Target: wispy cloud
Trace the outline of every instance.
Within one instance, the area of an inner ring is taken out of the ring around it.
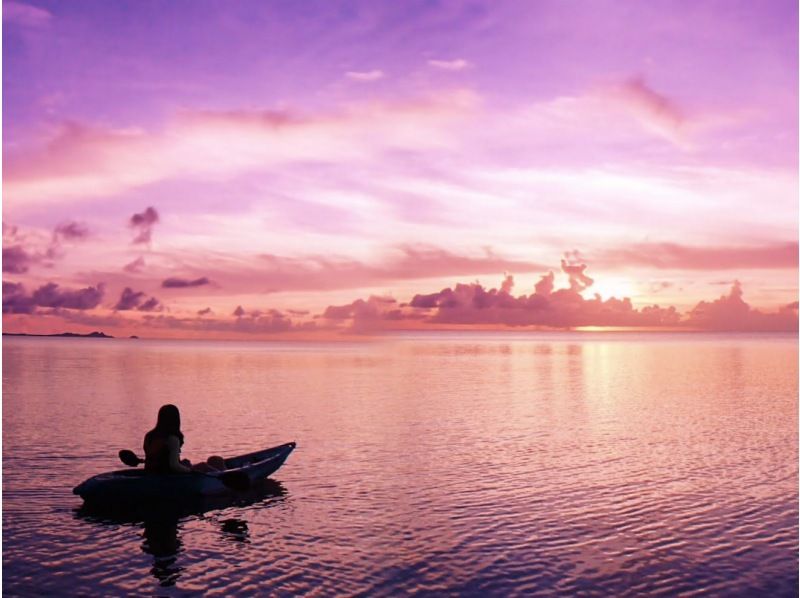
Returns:
[[[688,141],[685,129],[688,119],[686,112],[675,100],[662,93],[658,92],[648,85],[643,76],[636,76],[614,85],[609,86],[602,91],[603,95],[618,102],[636,118],[642,126],[654,133],[678,145],[686,145]]]
[[[458,254],[430,245],[405,245],[392,248],[379,259],[369,262],[336,255],[315,255],[292,257],[270,254],[254,256],[245,261],[236,256],[215,255],[207,257],[193,266],[183,265],[189,273],[176,278],[182,280],[213,281],[228,293],[247,292],[324,291],[340,289],[367,287],[401,281],[458,276],[471,276],[506,271],[529,272],[540,271],[546,267],[534,262],[506,257],[487,248],[471,254]],[[190,286],[202,286],[198,283]]]
[[[28,4],[11,0],[2,2],[2,9],[3,21],[7,23],[20,25],[28,27],[41,27],[48,24],[52,18],[52,14],[45,9]]]
[[[427,61],[429,65],[435,68],[448,71],[461,71],[469,68],[473,65],[468,61],[464,59],[442,60],[432,59]]]
[[[7,204],[55,202],[104,196],[174,177],[223,180],[252,169],[261,169],[303,161],[340,163],[355,159],[370,160],[384,152],[404,148],[417,150],[440,146],[450,138],[448,129],[476,107],[477,97],[472,92],[457,90],[430,95],[426,98],[403,102],[369,102],[345,105],[338,112],[308,116],[287,112],[264,111],[187,112],[172,120],[166,129],[156,132],[133,129],[104,129],[76,123],[66,123],[45,148],[23,153],[10,153],[4,157],[4,198]]]
[[[651,267],[659,269],[692,270],[768,269],[796,269],[798,265],[798,255],[799,247],[796,241],[753,246],[692,246],[676,243],[641,243],[598,251],[592,255],[593,263],[604,266],[619,267]]]
[[[344,74],[348,79],[360,82],[372,82],[385,78],[385,73],[381,70],[376,69],[368,71],[349,71]]]

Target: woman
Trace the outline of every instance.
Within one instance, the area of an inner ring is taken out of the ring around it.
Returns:
[[[145,435],[144,441],[145,463],[145,470],[152,473],[187,473],[193,471],[207,472],[225,470],[224,460],[220,457],[214,456],[210,457],[206,463],[202,463],[192,467],[188,460],[180,460],[180,452],[184,441],[184,437],[180,429],[180,413],[176,406],[167,403],[159,409],[156,426]]]

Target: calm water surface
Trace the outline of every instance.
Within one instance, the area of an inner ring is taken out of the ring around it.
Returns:
[[[448,335],[407,336],[383,343],[335,344],[199,342],[80,339],[5,338],[3,342],[3,591],[8,595],[74,594],[367,595],[429,594],[558,595],[798,595],[797,340],[787,336],[641,335]],[[266,492],[203,513],[128,520],[85,514],[71,488],[92,474],[120,468],[116,455],[120,447],[140,451],[143,432],[152,427],[158,406],[171,401],[183,411],[186,458],[201,459],[212,452],[229,456],[293,440],[299,445]]]

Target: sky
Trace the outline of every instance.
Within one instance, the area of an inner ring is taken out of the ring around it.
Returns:
[[[796,330],[798,275],[798,19],[796,2],[679,1],[391,2],[29,1],[5,0],[3,6],[3,326],[6,332],[52,333],[66,330],[155,337],[267,338],[416,329],[633,327],[729,330]]]

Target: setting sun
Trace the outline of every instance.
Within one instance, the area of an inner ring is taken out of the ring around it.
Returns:
[[[598,294],[603,300],[607,300],[613,297],[619,299],[630,298],[633,302],[639,295],[639,291],[636,284],[629,279],[618,277],[603,277],[595,280],[594,284],[585,290],[584,295],[587,298],[591,298]]]

